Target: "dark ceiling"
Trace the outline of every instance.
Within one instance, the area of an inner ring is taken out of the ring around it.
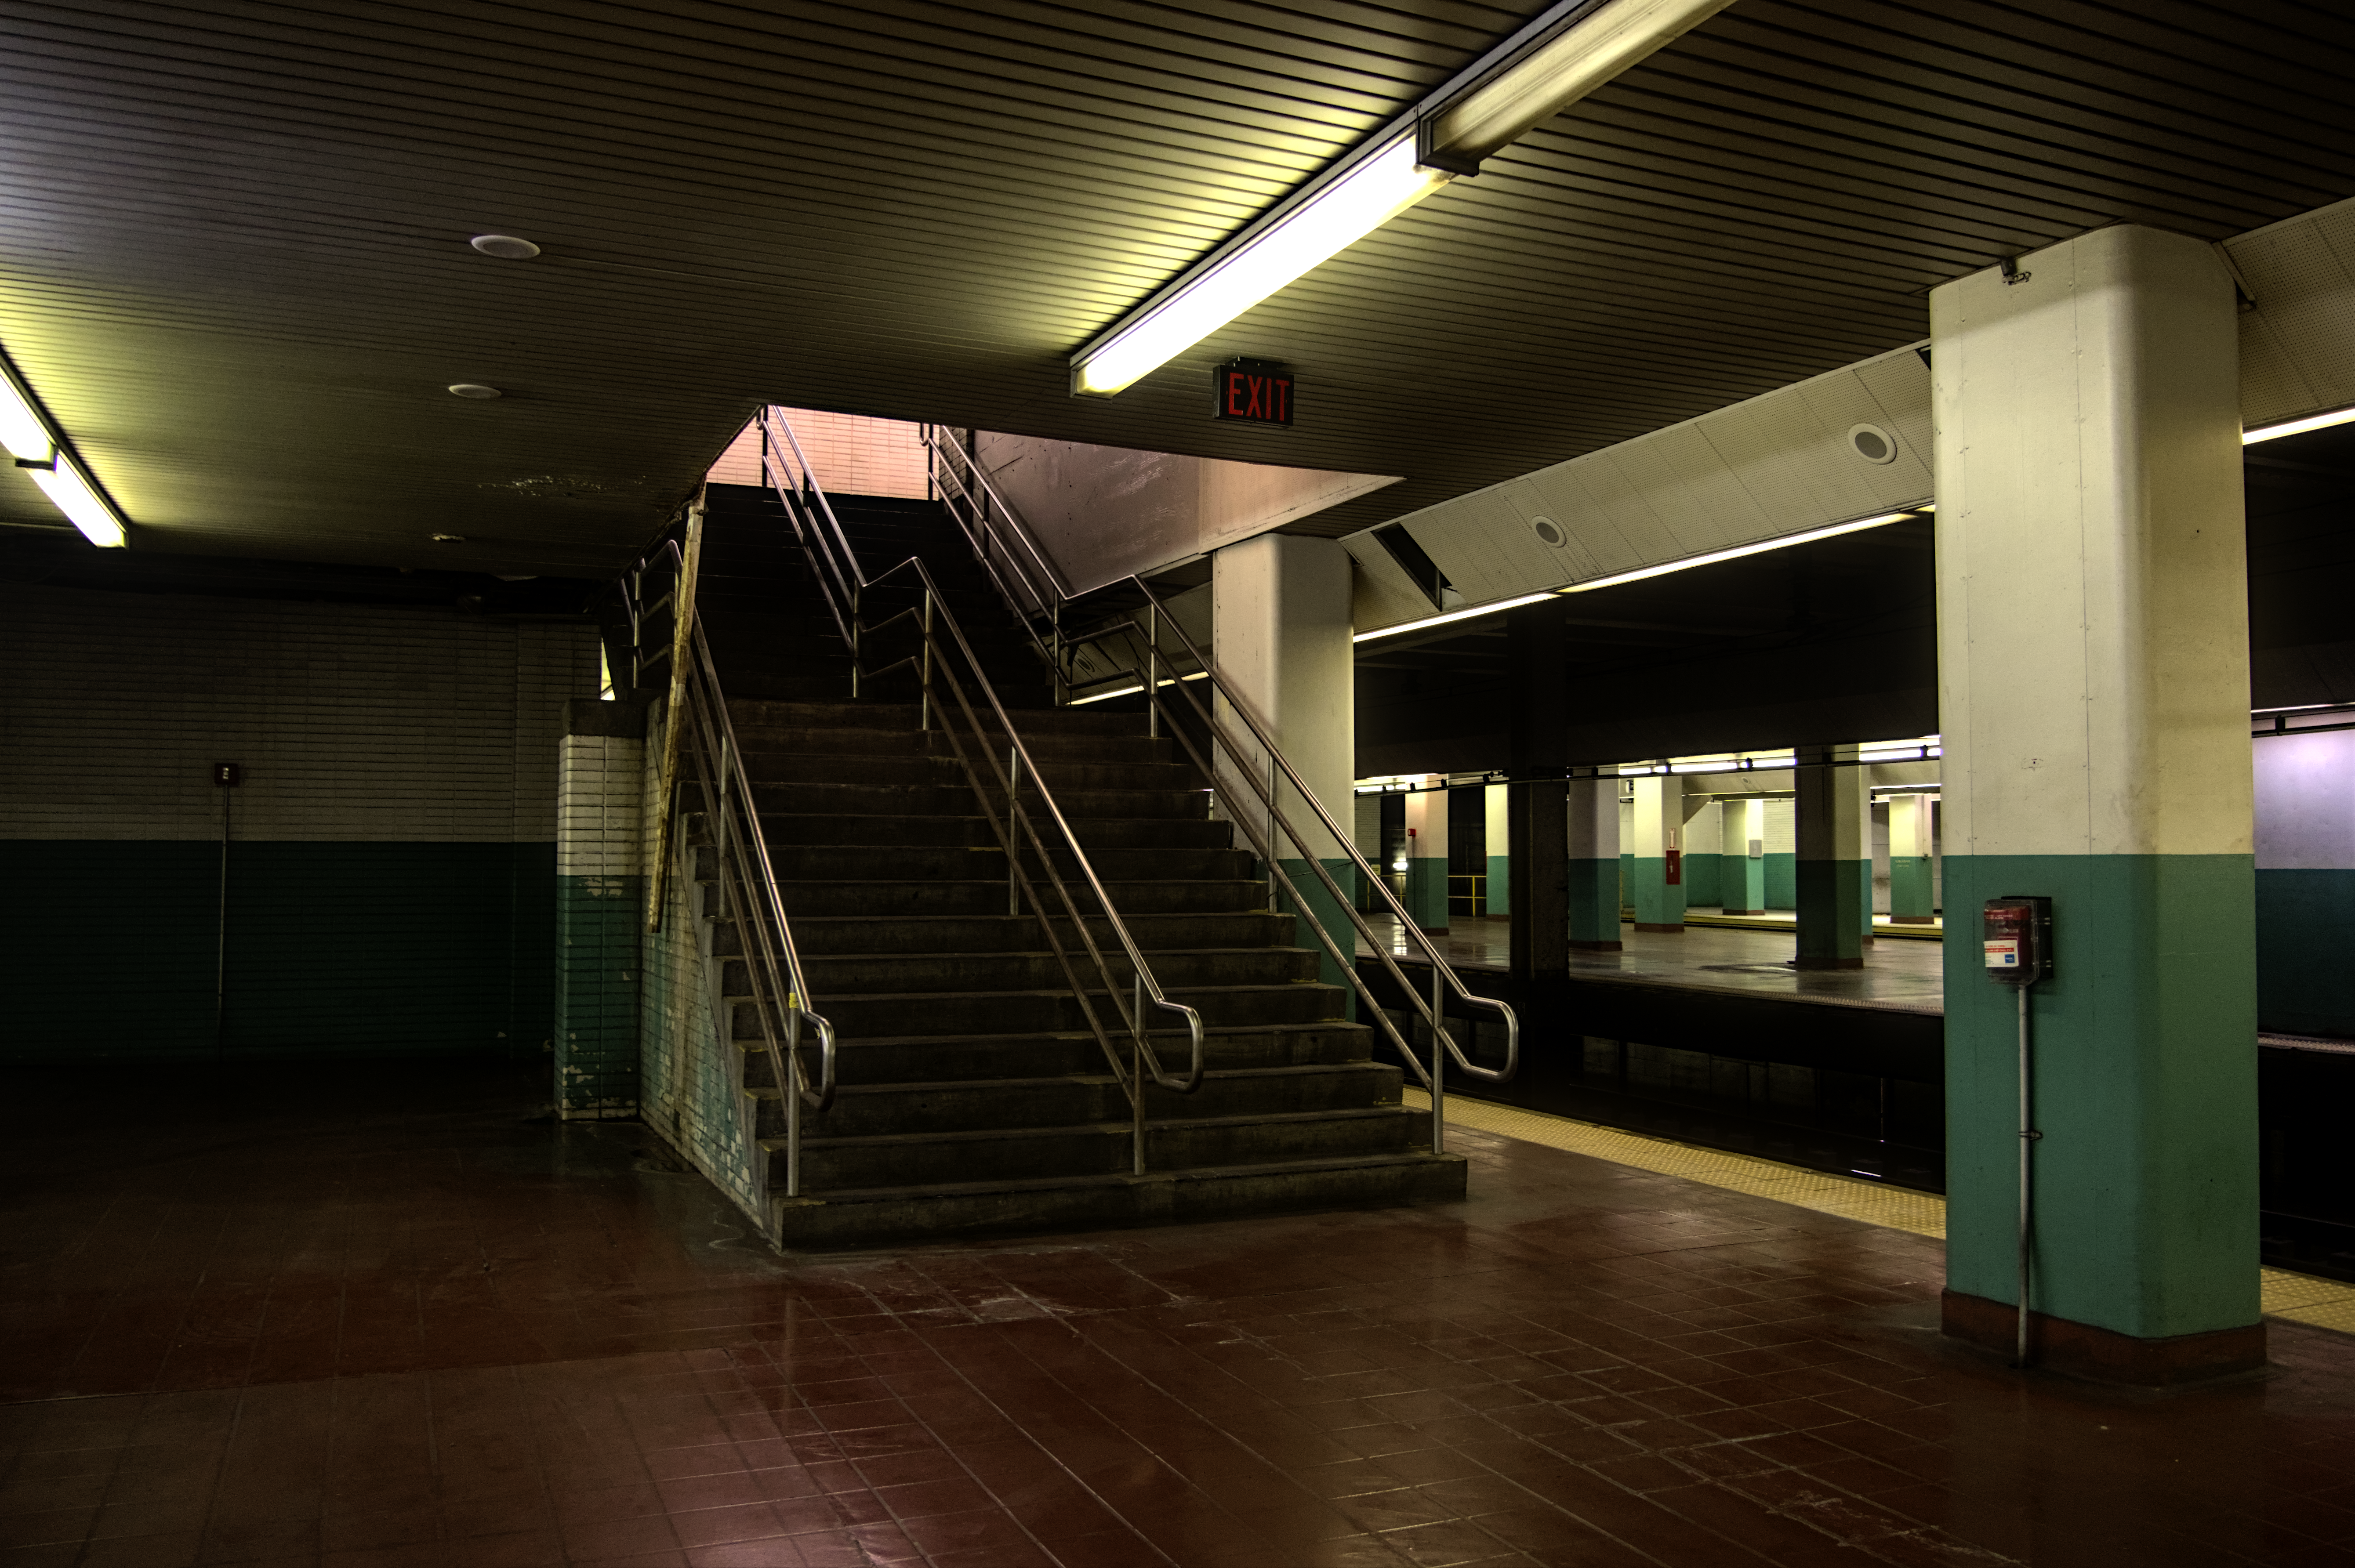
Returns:
[[[1938,732],[1933,524],[1901,524],[1570,597],[1571,758],[1598,763],[1811,743],[1901,739]],[[2346,609],[2355,585],[2355,424],[2271,441],[2244,449],[2253,706],[2355,703],[2355,622]],[[1357,694],[1359,775],[1492,769],[1508,767],[1507,640],[1503,616],[1489,616],[1359,646]]]
[[[2355,193],[2355,26],[2342,9],[2285,4],[1738,2],[1716,19],[1115,400],[1067,397],[1066,355],[1252,215],[1517,25],[1532,7],[1458,4],[146,4],[9,3],[0,72],[0,337],[155,548],[438,569],[603,574],[655,528],[753,407],[765,399],[1141,448],[1408,476],[1309,525],[1338,534],[1920,338],[1927,288],[2002,256],[2122,218],[2219,238]],[[1237,352],[1288,362],[1300,376],[1300,424],[1283,433],[1209,420],[1205,367]],[[464,244],[484,231],[521,234],[547,248],[535,261],[497,261]],[[0,518],[49,516],[20,474],[0,474]],[[508,395],[468,403],[442,389],[471,379]]]

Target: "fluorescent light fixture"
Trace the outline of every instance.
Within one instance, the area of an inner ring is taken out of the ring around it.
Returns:
[[[1580,593],[1636,581],[1737,558],[1797,546],[1914,518],[1918,514],[1917,509],[1886,514],[1636,569],[1569,586],[1557,591],[1564,594]]]
[[[1353,635],[1353,643],[1394,636],[1466,620],[1483,617],[1536,603],[1555,596],[1557,590],[1548,590],[1449,612]]]
[[[1457,173],[1476,174],[1479,161],[1598,88],[1732,2],[1714,0],[1559,0],[1554,5],[1372,134],[1352,153],[1071,356],[1073,394],[1107,397],[1118,393],[1434,191]]]
[[[1190,280],[1129,324],[1073,357],[1073,393],[1092,396],[1115,395],[1435,190],[1454,176],[1444,171],[1417,166],[1415,140],[1409,134],[1354,168]]]
[[[1729,5],[1732,0],[1608,0],[1497,75],[1455,98],[1433,117],[1428,143],[1450,157],[1474,162],[1491,154],[1606,83]]]
[[[2252,716],[2275,714],[2339,708],[2350,705],[2328,703],[2299,705],[2274,707],[2255,708],[2251,710]]]
[[[54,456],[53,467],[27,470],[50,500],[92,544],[103,547],[123,547],[126,542],[126,530],[123,522],[96,491],[72,459],[60,451]]]
[[[13,457],[34,462],[47,462],[56,450],[42,419],[10,377],[0,377],[0,442]]]
[[[2355,421],[2355,406],[2334,411],[2245,430],[2241,440],[2244,446]]]

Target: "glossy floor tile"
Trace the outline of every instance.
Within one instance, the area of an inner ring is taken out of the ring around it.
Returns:
[[[2355,1562],[2355,1340],[2277,1323],[2271,1377],[2158,1400],[2014,1373],[1934,1333],[1941,1255],[1934,1240],[1507,1137],[1459,1128],[1475,1195],[1464,1204],[783,1260],[640,1127],[541,1121],[530,1080],[507,1071],[389,1064],[226,1081],[8,1076],[19,1127],[5,1153],[0,1542],[5,1564],[826,1564],[1299,1565],[1896,1563],[2113,1565]]]

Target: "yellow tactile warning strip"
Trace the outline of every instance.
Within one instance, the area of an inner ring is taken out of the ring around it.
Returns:
[[[1450,1097],[1447,1112],[1449,1122],[1866,1223],[1943,1240],[1945,1234],[1945,1204],[1940,1197],[1465,1097]],[[2355,1332],[2355,1286],[2265,1267],[2261,1269],[2263,1310],[2269,1316],[2344,1332]],[[1428,1109],[1426,1093],[1410,1086],[1403,1094],[1408,1109]]]

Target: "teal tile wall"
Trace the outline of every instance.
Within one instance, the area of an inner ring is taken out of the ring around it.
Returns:
[[[540,1054],[551,1047],[556,920],[554,843],[242,842],[230,850],[225,1049],[231,1055]],[[14,961],[0,1037],[0,1060],[27,1064],[205,1056],[213,1053],[220,846],[199,841],[0,840],[0,941]]]

